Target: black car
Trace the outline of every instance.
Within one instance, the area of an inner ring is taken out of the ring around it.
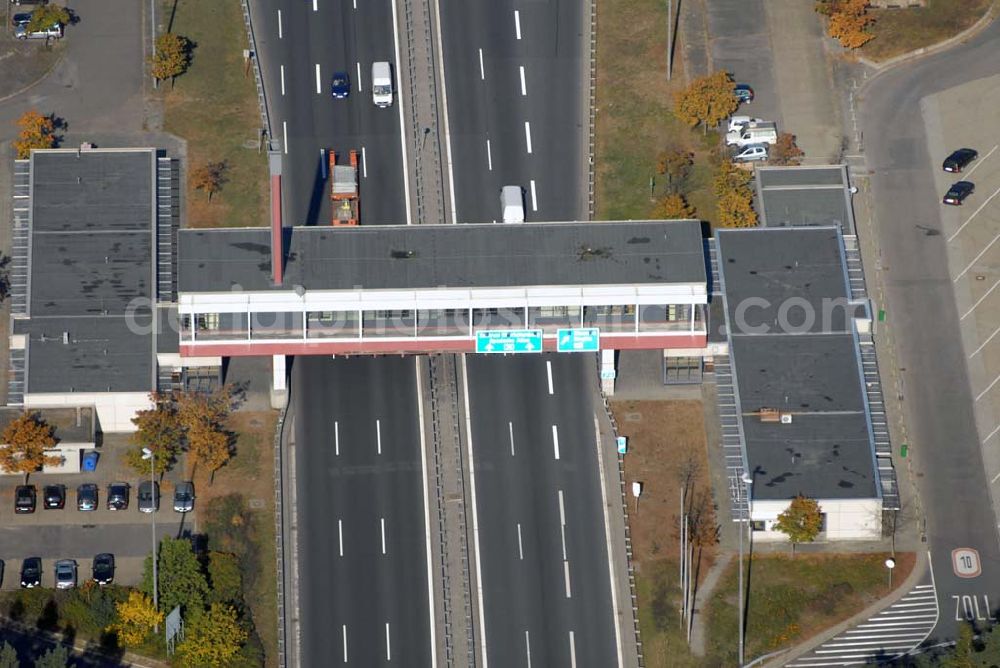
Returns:
[[[978,157],[978,153],[974,149],[966,148],[962,148],[955,151],[947,157],[943,163],[943,170],[947,172],[961,172],[967,165]]]
[[[741,103],[749,103],[753,101],[755,94],[751,86],[744,84],[736,84],[734,87],[734,94]]]
[[[13,26],[27,25],[30,21],[32,16],[32,12],[21,12],[13,14],[11,21]]]
[[[943,198],[943,203],[950,205],[961,205],[966,197],[974,192],[975,187],[973,183],[966,181],[960,181],[953,184]]]
[[[15,496],[15,513],[19,514],[34,513],[36,504],[36,491],[34,485],[21,485],[16,487]]]
[[[99,585],[103,585],[112,584],[114,577],[115,564],[113,554],[109,553],[101,553],[94,557],[92,570],[93,580]]]
[[[333,74],[331,82],[331,89],[332,97],[336,99],[345,99],[349,97],[350,89],[350,82],[349,75],[345,72],[337,72]]]
[[[40,586],[41,580],[42,563],[40,557],[30,557],[24,559],[22,563],[20,584],[22,588],[32,588]]]
[[[124,510],[128,508],[129,498],[129,487],[127,483],[121,482],[115,482],[108,485],[108,491],[107,506],[108,510]]]
[[[62,485],[47,485],[44,487],[43,500],[43,507],[46,509],[60,509],[64,508],[65,502],[65,487]]]
[[[86,483],[80,485],[77,489],[77,507],[79,511],[92,511],[96,510],[98,502],[98,488],[96,484],[90,483]]]

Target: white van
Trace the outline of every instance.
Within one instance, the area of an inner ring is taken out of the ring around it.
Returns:
[[[376,106],[382,108],[386,108],[392,105],[393,100],[392,85],[392,76],[390,64],[385,61],[373,62],[372,69],[372,81],[373,101]]]
[[[501,191],[500,198],[502,210],[502,223],[523,223],[525,220],[523,192],[520,186],[514,185],[503,186]]]
[[[752,123],[760,123],[764,122],[763,119],[754,118],[746,115],[735,115],[730,118],[727,133],[735,132]]]
[[[749,123],[741,129],[726,133],[726,145],[734,145],[742,147],[752,144],[775,144],[777,141],[777,131],[775,122],[763,122],[759,123]]]

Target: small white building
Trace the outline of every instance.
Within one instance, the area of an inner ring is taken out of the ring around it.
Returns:
[[[38,418],[53,429],[52,433],[57,445],[50,450],[45,451],[45,455],[60,457],[60,464],[43,466],[42,473],[77,473],[81,471],[84,453],[96,448],[96,414],[93,406],[75,406],[71,407],[53,407],[34,409],[27,411],[37,414]],[[0,407],[0,434],[10,422],[20,417],[26,411],[15,407]],[[0,474],[7,475],[15,474],[0,467]]]

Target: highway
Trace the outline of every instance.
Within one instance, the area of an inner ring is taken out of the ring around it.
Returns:
[[[281,142],[283,154],[283,211],[285,225],[324,225],[330,222],[329,183],[321,151],[332,148],[342,154],[341,161],[347,161],[347,150],[356,149],[360,157],[360,221],[362,225],[407,224],[399,99],[388,109],[375,108],[371,96],[371,64],[375,61],[396,61],[391,0],[261,0],[251,3],[261,69],[267,94],[274,138]],[[351,92],[348,99],[334,100],[331,93],[331,77],[336,70],[350,74]]]
[[[336,359],[307,356],[296,360],[291,374],[296,424],[296,454],[301,642],[302,666],[341,665],[367,666],[384,665],[431,666],[433,634],[430,612],[421,451],[414,359],[397,357]]]
[[[467,356],[468,384],[479,534],[479,555],[488,666],[592,666],[602,668],[619,665],[611,601],[610,576],[592,409],[587,388],[594,380],[593,357],[562,354],[501,357]]]

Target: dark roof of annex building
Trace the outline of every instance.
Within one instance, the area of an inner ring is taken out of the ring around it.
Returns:
[[[802,304],[817,304],[822,297],[846,299],[847,290],[840,235],[835,227],[740,230],[717,231],[720,273],[725,296],[737,400],[755,499],[785,500],[800,494],[819,499],[876,498],[879,488],[859,351],[852,325],[842,308],[826,327],[774,326],[780,304],[796,299]],[[757,296],[773,304],[768,308],[746,310],[746,325],[736,327],[738,302]],[[763,422],[758,411],[767,408],[791,415],[791,423]]]
[[[761,217],[761,225],[765,227],[794,227],[836,225],[840,227],[845,235],[855,235],[855,225],[847,169],[845,165],[810,167],[763,167],[756,170],[758,201]]]
[[[148,323],[153,294],[153,246],[156,204],[156,150],[144,149],[34,151],[31,156],[30,225],[30,249],[28,253],[27,318],[15,320],[15,333],[29,335],[26,392],[149,391],[152,383],[153,338],[136,324]]]
[[[427,225],[363,227],[286,227],[284,284],[276,288],[271,282],[270,231],[266,229],[182,230],[179,235],[178,258],[179,293],[283,289],[299,284],[308,289],[347,290],[361,288],[398,290],[444,287],[502,287],[682,283],[706,283],[706,263],[699,221],[631,221],[613,222]]]

